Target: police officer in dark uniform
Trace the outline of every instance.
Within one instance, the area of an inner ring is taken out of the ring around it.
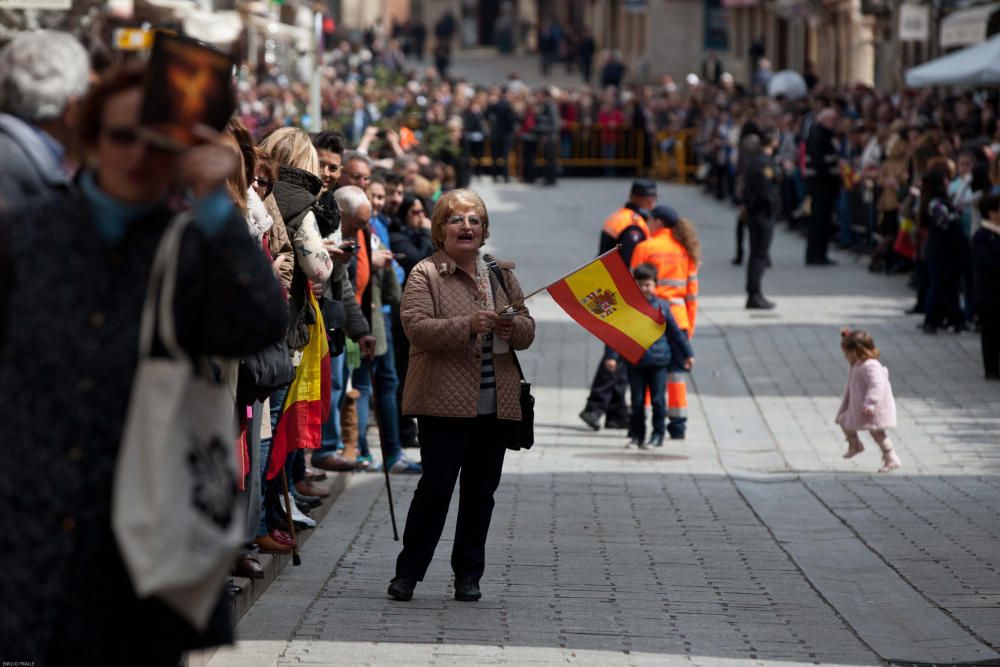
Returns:
[[[648,222],[650,209],[655,205],[657,197],[656,182],[649,179],[636,179],[632,184],[628,200],[623,207],[607,218],[602,229],[599,245],[599,254],[603,254],[618,245],[625,264],[630,265],[632,253],[637,245],[649,237]],[[601,428],[601,416],[605,418],[604,427],[610,429],[624,429],[628,427],[628,382],[625,364],[618,364],[614,371],[608,371],[602,359],[598,366],[584,410],[578,416],[595,431]]]
[[[743,195],[749,232],[749,256],[746,287],[748,297],[746,309],[772,309],[776,305],[764,297],[761,288],[762,278],[769,262],[769,255],[775,227],[775,219],[779,212],[781,197],[781,174],[778,162],[773,156],[779,141],[779,135],[773,128],[762,131],[760,150],[748,159]]]
[[[732,261],[732,265],[741,265],[744,255],[744,238],[748,222],[744,201],[744,193],[747,171],[752,157],[760,151],[761,130],[756,124],[749,121],[742,130],[739,146],[734,183],[734,200],[740,207],[736,222],[736,252]]]
[[[827,255],[836,201],[841,186],[840,159],[835,133],[839,113],[834,108],[828,107],[820,111],[809,132],[806,155],[806,179],[807,191],[811,199],[812,214],[808,233],[805,264],[812,266],[823,266],[837,264]]]

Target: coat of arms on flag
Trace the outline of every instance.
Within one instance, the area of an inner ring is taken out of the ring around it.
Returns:
[[[581,301],[593,314],[603,319],[615,312],[618,303],[617,294],[610,290],[605,289],[603,290],[599,289],[591,292],[584,297]]]

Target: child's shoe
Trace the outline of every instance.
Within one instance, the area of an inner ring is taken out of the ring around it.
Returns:
[[[877,471],[880,473],[887,473],[901,467],[901,461],[894,451],[891,448],[883,452],[883,466]]]

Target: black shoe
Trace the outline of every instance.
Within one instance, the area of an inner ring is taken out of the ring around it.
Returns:
[[[838,264],[835,260],[828,258],[820,258],[822,259],[806,260],[806,266],[834,266]]]
[[[731,260],[731,264],[736,266],[741,265],[743,260],[742,255],[737,255]]]
[[[916,305],[907,310],[903,312],[908,315],[917,314],[925,314],[924,308]]]
[[[402,443],[402,448],[419,448],[420,444],[417,436],[413,436]]]
[[[628,442],[625,447],[627,449],[632,449],[640,446],[642,441],[641,438],[635,436],[631,436]]]
[[[663,434],[653,434],[650,438],[648,442],[648,446],[654,448],[663,446],[664,438]]]
[[[614,419],[605,417],[604,429],[627,429],[629,425],[627,419]]]
[[[670,434],[670,440],[683,440],[687,438],[685,432],[674,432]]]
[[[481,591],[477,580],[473,577],[469,575],[456,576],[455,583],[455,600],[460,601],[478,601],[481,597]]]
[[[985,374],[985,379],[988,380],[1000,380],[1000,373],[996,372],[988,372],[986,373]]]
[[[760,294],[753,294],[748,297],[746,304],[746,309],[754,309],[769,310],[775,308],[775,303],[770,301]]]
[[[303,512],[307,512],[318,507],[322,504],[322,499],[316,496],[307,496],[290,489],[290,495],[293,501]]]
[[[411,601],[417,581],[414,579],[406,577],[394,577],[390,582],[387,592],[390,597],[398,601]]]
[[[601,427],[600,422],[600,415],[597,413],[584,410],[578,415],[593,431],[599,431]]]

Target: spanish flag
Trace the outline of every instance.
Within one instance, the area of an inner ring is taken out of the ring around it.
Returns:
[[[329,416],[331,405],[331,380],[329,347],[325,327],[317,301],[311,292],[307,290],[309,305],[315,313],[315,323],[309,327],[309,342],[303,350],[302,359],[285,399],[282,412],[273,435],[267,479],[272,479],[280,473],[289,452],[302,448],[316,448],[320,446],[322,425]]]
[[[632,363],[637,363],[652,344],[665,333],[665,316],[644,298],[616,248],[610,251],[547,287],[552,297],[573,319]]]

